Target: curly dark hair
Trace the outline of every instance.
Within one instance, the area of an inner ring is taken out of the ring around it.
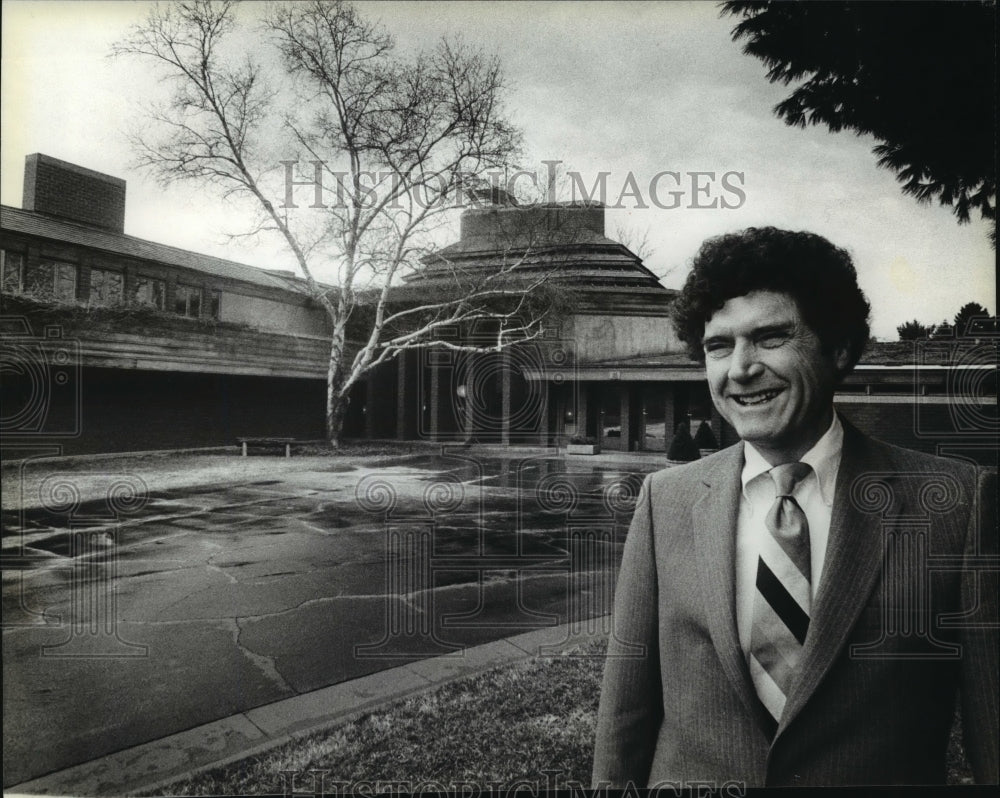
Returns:
[[[702,343],[706,322],[729,300],[760,289],[788,294],[795,300],[804,321],[818,335],[824,353],[831,354],[838,346],[847,346],[849,363],[841,377],[853,369],[868,342],[870,305],[858,285],[856,272],[850,254],[819,235],[763,226],[707,239],[694,258],[692,270],[673,306],[672,314],[675,330],[693,359],[704,362]]]

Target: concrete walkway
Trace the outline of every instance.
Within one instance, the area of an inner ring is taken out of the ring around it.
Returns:
[[[657,454],[608,452],[595,456],[573,456],[548,448],[476,446],[442,447],[440,452],[371,458],[251,458],[161,453],[25,463],[5,470],[4,499],[5,552],[32,554],[26,568],[4,574],[4,793],[119,794],[166,781],[320,726],[338,723],[379,703],[533,653],[541,642],[569,641],[565,626],[503,640],[497,637],[550,623],[575,622],[609,611],[602,592],[615,564],[629,517],[614,486],[634,494],[634,477],[663,463]],[[77,515],[93,526],[105,505],[111,479],[138,478],[149,499],[117,521],[109,547],[72,558],[80,534],[66,535]],[[75,585],[114,585],[115,604],[106,608],[116,623],[114,636],[72,635],[68,623],[86,611]],[[380,631],[411,613],[436,620],[431,639],[379,638]],[[74,517],[47,508],[44,486],[57,477],[72,485],[81,501]],[[371,513],[357,493],[375,477],[393,488],[392,518]],[[69,644],[102,643],[111,648],[70,656]],[[104,572],[94,567],[103,551],[113,551]],[[439,508],[434,502],[439,485],[452,503]],[[387,533],[391,529],[417,529],[404,540]],[[560,490],[570,491],[571,505],[557,505]],[[601,529],[597,538],[579,531]],[[367,656],[350,655],[360,645]]]
[[[556,655],[593,638],[605,638],[611,618],[603,617],[535,631],[465,649],[455,654],[436,657],[393,668],[275,702],[6,788],[4,795],[38,795],[117,796],[140,791],[156,792],[177,780],[194,773],[244,759],[306,735],[343,724],[405,697],[425,692],[452,681],[535,657]]]

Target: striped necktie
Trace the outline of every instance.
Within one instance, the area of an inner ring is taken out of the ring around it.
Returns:
[[[769,473],[776,486],[776,498],[764,521],[770,534],[763,536],[759,555],[750,646],[749,667],[759,697],[774,720],[772,736],[781,717],[787,697],[794,682],[801,652],[810,621],[811,599],[811,572],[808,522],[802,509],[792,495],[796,486],[812,472],[806,463],[796,462],[773,467]]]

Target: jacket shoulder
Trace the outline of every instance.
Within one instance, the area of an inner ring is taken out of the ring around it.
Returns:
[[[976,481],[978,473],[984,468],[964,460],[931,454],[890,444],[873,438],[868,438],[869,444],[880,451],[881,458],[895,466],[900,472],[933,473],[947,473],[963,481]]]
[[[650,483],[653,490],[665,489],[678,490],[711,482],[712,477],[720,471],[740,467],[742,460],[742,444],[735,444],[698,460],[679,465],[671,465],[650,474]]]
[[[852,493],[857,489],[864,490],[857,480],[873,479],[877,481],[887,479],[902,491],[901,496],[908,496],[919,504],[921,511],[930,510],[939,513],[938,503],[948,497],[958,500],[959,504],[971,507],[978,502],[984,506],[995,503],[995,497],[991,498],[990,491],[995,490],[996,471],[963,460],[935,455],[897,446],[855,432],[851,436],[850,451],[846,437],[844,455],[850,457],[846,478],[855,480],[850,486]],[[840,468],[846,468],[843,460]]]

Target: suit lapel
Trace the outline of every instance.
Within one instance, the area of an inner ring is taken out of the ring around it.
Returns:
[[[743,445],[739,444],[720,453],[718,462],[704,477],[704,492],[693,506],[693,532],[699,579],[711,637],[724,671],[749,712],[756,718],[762,729],[766,727],[767,715],[756,694],[739,640],[736,622],[735,587],[735,541],[741,490],[741,473],[743,462]]]
[[[789,696],[777,734],[781,733],[792,721],[809,699],[841,650],[863,607],[867,603],[881,569],[883,555],[879,516],[869,513],[862,513],[851,496],[851,488],[856,479],[866,473],[892,471],[891,466],[880,458],[871,441],[842,419],[844,430],[843,452],[837,479],[826,558],[800,663],[800,676]]]

